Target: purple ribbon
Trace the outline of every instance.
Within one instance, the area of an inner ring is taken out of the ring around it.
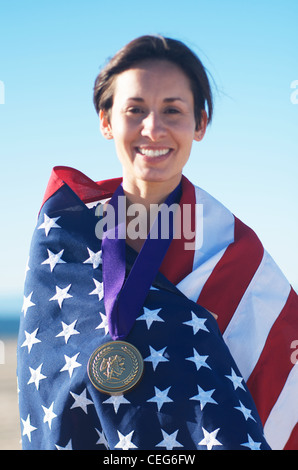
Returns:
[[[102,260],[104,295],[104,302],[107,316],[110,335],[113,340],[125,339],[129,333],[144,303],[145,299],[165,255],[173,238],[174,226],[173,218],[169,219],[169,229],[167,237],[163,237],[161,231],[161,223],[162,211],[158,213],[151,230],[125,281],[126,263],[125,249],[126,219],[125,214],[119,212],[118,197],[125,195],[121,184],[115,192],[109,202],[114,207],[116,226],[104,232],[102,243]],[[182,192],[180,183],[168,197],[163,204],[170,206],[174,203],[178,203]],[[153,233],[154,237],[149,235]]]

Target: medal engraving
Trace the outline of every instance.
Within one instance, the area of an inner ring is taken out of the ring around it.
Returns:
[[[89,378],[95,388],[104,393],[113,395],[122,394],[129,391],[135,387],[143,376],[143,358],[137,349],[129,343],[122,341],[112,341],[101,346],[93,352],[89,360],[87,369]]]

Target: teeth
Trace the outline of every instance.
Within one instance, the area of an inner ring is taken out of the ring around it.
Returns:
[[[164,155],[166,155],[170,150],[169,148],[165,149],[156,150],[140,148],[138,149],[141,154],[148,157],[156,157]]]

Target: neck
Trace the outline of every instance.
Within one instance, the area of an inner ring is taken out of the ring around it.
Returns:
[[[129,205],[134,204],[141,204],[145,207],[147,212],[149,212],[151,204],[160,204],[164,202],[169,194],[177,187],[181,180],[181,175],[178,175],[170,181],[164,182],[150,182],[139,180],[141,181],[136,180],[132,181],[123,177],[123,188],[124,192],[127,197]]]
[[[126,237],[126,242],[138,252],[139,252],[142,247],[149,232],[152,223],[154,219],[152,221],[152,215],[150,212],[150,206],[154,204],[157,205],[161,204],[166,200],[168,195],[177,187],[181,179],[181,175],[170,182],[155,182],[133,181],[133,185],[128,179],[123,178],[123,188],[124,192],[127,197],[127,209],[134,204],[141,204],[145,210],[138,213],[138,221],[140,225],[144,224],[143,227],[146,227],[146,233],[143,233],[143,236],[131,238],[128,229],[130,223],[134,220],[135,214],[131,216],[128,215],[126,219],[127,232]]]

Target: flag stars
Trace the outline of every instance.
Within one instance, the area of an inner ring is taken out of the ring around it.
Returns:
[[[52,228],[61,228],[56,222],[61,218],[59,217],[55,218],[51,218],[44,214],[44,222],[37,228],[39,229],[43,229],[45,230],[45,234],[47,237],[49,233]]]
[[[77,358],[80,353],[78,353],[72,357],[70,357],[66,355],[64,355],[65,360],[65,364],[60,370],[60,372],[67,371],[68,371],[69,375],[69,376],[71,379],[74,369],[79,367],[82,365],[76,361]]]
[[[100,398],[83,380],[87,379],[84,352],[80,347],[83,336],[87,334],[89,342],[99,335],[99,341],[109,334],[108,318],[98,301],[104,298],[104,286],[99,269],[102,262],[102,253],[90,243],[83,240],[76,253],[82,253],[77,263],[66,264],[67,242],[60,246],[61,234],[66,241],[66,232],[59,231],[60,226],[59,217],[51,218],[44,214],[37,231],[43,243],[40,259],[31,261],[27,280],[33,284],[26,289],[22,310],[27,321],[33,311],[31,326],[24,326],[20,344],[22,358],[29,362],[20,375],[21,393],[25,393],[30,403],[22,400],[22,432],[27,448],[33,439],[32,447],[42,445],[42,433],[52,434],[52,442],[60,450],[76,448],[75,431],[71,426],[61,441],[55,434],[61,416],[66,413],[74,419],[91,448],[103,446],[109,448],[107,437],[112,440],[110,444],[114,449],[133,450],[145,444],[150,448],[172,450],[186,447],[192,442],[196,447],[209,450],[230,447],[224,435],[234,431],[228,427],[240,423],[246,432],[237,428],[235,443],[239,448],[257,450],[265,445],[256,423],[254,409],[246,393],[246,399],[236,397],[240,389],[246,390],[244,381],[234,363],[227,359],[212,370],[214,346],[210,318],[194,307],[193,311],[186,304],[184,316],[178,323],[165,321],[176,307],[181,314],[180,303],[171,304],[168,310],[157,300],[165,294],[152,286],[148,302],[140,312],[135,325],[141,333],[146,333],[145,362],[151,387],[147,387],[145,401],[149,414],[147,425],[149,431],[148,436],[137,434],[144,431],[137,392],[127,395],[104,396],[100,399],[102,411],[103,426],[84,427],[90,417],[97,415],[95,397]],[[68,316],[50,315],[47,324],[39,325],[39,318],[46,305],[57,313],[65,311]],[[182,409],[188,420],[187,430],[172,424]],[[90,310],[80,319],[77,314],[76,301],[90,303]],[[45,297],[42,289],[36,290],[33,285],[39,271],[49,294]],[[77,269],[89,273],[87,290],[82,290]],[[105,434],[107,426],[106,421],[114,417],[119,424],[109,436]],[[175,334],[181,334],[179,346],[180,359],[176,361],[176,350],[172,340]],[[69,279],[64,283],[56,277],[65,269],[69,271]],[[167,413],[167,425],[153,418]],[[133,427],[129,418],[132,411],[139,428]],[[54,346],[49,355],[46,341],[54,341]],[[59,236],[58,244],[54,247],[54,235]],[[156,376],[158,365],[163,374]],[[154,335],[154,329],[160,330],[160,334]],[[82,386],[74,387],[78,379]],[[38,295],[44,296],[39,302]],[[38,308],[41,313],[34,315]],[[54,398],[59,395],[59,402]]]
[[[60,309],[62,308],[63,301],[68,298],[70,298],[73,296],[69,294],[68,293],[68,292],[71,286],[71,284],[70,283],[67,287],[63,288],[56,286],[56,293],[53,297],[48,300],[51,301],[57,300],[59,305]]]
[[[174,447],[183,447],[183,445],[176,440],[177,435],[179,430],[177,430],[171,434],[167,434],[163,429],[161,429],[163,437],[163,439],[160,443],[155,446],[158,447],[166,447],[167,450],[173,450]]]
[[[211,449],[215,446],[220,446],[222,445],[216,438],[217,435],[220,429],[220,428],[217,429],[209,433],[208,431],[203,428],[202,429],[204,435],[204,439],[203,439],[197,444],[200,445],[205,445],[207,446],[207,450],[213,450]]]
[[[166,389],[162,391],[158,388],[154,386],[155,394],[155,396],[150,399],[147,400],[147,402],[155,402],[157,405],[158,411],[160,411],[162,407],[165,403],[173,402],[173,400],[168,397],[168,393],[171,387],[169,387]]]
[[[191,312],[192,318],[192,320],[185,322],[182,323],[188,326],[191,326],[193,329],[193,334],[195,335],[198,331],[202,330],[203,331],[209,332],[208,328],[205,325],[205,323],[207,320],[208,319],[200,318],[193,312]]]
[[[109,332],[109,329],[107,316],[100,312],[99,312],[102,321],[101,322],[95,329],[103,329],[105,330],[105,334],[106,336]]]
[[[102,264],[102,251],[94,252],[87,247],[88,252],[90,257],[83,262],[85,264],[92,264],[94,269],[98,268],[99,265]]]
[[[66,445],[65,447],[59,446],[56,444],[55,446],[57,450],[65,450],[65,451],[69,450],[73,450],[72,443],[72,439],[70,439]]]
[[[30,271],[30,268],[29,263],[30,257],[28,257],[25,269],[25,274],[24,279],[26,279],[28,271]]]
[[[133,433],[134,433],[134,430],[129,433],[130,434],[124,435],[119,431],[117,430],[119,441],[116,445],[115,448],[125,450],[133,449],[138,447],[131,442]]]
[[[99,438],[96,443],[96,445],[104,445],[106,449],[109,449],[109,446],[106,438],[104,434],[104,432],[102,432],[95,428],[95,430],[97,433]]]
[[[48,254],[48,258],[40,264],[43,264],[41,265],[49,264],[52,273],[57,264],[60,264],[67,263],[61,259],[62,255],[63,255],[64,249],[63,249],[58,253],[56,254],[47,249]]]
[[[203,390],[199,385],[197,385],[198,389],[198,394],[190,398],[190,400],[196,400],[200,401],[200,407],[202,411],[205,406],[205,405],[209,403],[212,404],[218,404],[212,397],[213,392],[214,394],[215,389],[212,389],[208,391]]]
[[[62,325],[62,330],[58,335],[57,333],[56,337],[64,337],[65,341],[65,343],[66,345],[68,341],[71,336],[74,335],[81,334],[75,328],[75,326],[77,322],[77,320],[74,321],[74,322],[68,325],[62,321],[61,323]]]
[[[167,358],[163,356],[164,353],[166,349],[166,347],[165,347],[158,351],[156,351],[153,347],[149,346],[150,350],[150,356],[149,356],[143,360],[149,362],[152,362],[152,365],[155,372],[156,368],[160,362],[167,362],[168,360]]]
[[[31,441],[31,433],[37,429],[37,428],[31,425],[30,419],[30,415],[29,413],[26,420],[21,419],[23,426],[23,436],[27,436],[29,440],[30,443]]]
[[[137,320],[144,320],[146,321],[147,329],[149,330],[153,322],[164,322],[164,320],[158,316],[159,313],[162,309],[149,310],[148,308],[144,307],[144,314],[137,318]]]
[[[28,384],[34,383],[36,387],[36,390],[39,390],[39,382],[42,380],[46,379],[47,377],[41,373],[41,369],[43,365],[44,364],[40,364],[40,366],[36,369],[32,369],[30,366],[29,368],[31,375],[31,376],[27,384],[30,385]]]
[[[104,401],[102,402],[105,404],[111,404],[115,407],[114,408],[115,413],[117,413],[121,404],[130,404],[130,402],[122,395],[112,395],[111,397]]]
[[[194,356],[186,358],[186,360],[194,362],[194,363],[196,367],[197,371],[202,367],[207,367],[205,368],[211,369],[211,368],[206,362],[209,356],[205,356],[201,355],[197,352],[195,348],[193,348]]]
[[[73,393],[75,392],[70,392],[75,401],[71,407],[70,409],[79,408],[80,408],[86,413],[84,414],[88,414],[87,410],[87,406],[89,405],[93,405],[93,402],[89,399],[87,397],[87,389],[85,388],[80,395]]]
[[[98,296],[98,300],[100,301],[102,300],[104,295],[103,294],[103,283],[98,281],[97,280],[93,278],[93,280],[95,284],[95,288],[91,293],[90,291],[89,295],[96,295]]]
[[[26,331],[25,332],[26,339],[21,346],[22,347],[26,347],[28,348],[28,352],[29,354],[34,344],[36,344],[42,342],[38,339],[36,337],[38,330],[38,328],[33,332],[31,334]]]
[[[33,290],[27,297],[25,295],[23,301],[22,312],[24,313],[24,317],[26,316],[27,312],[30,307],[35,306],[35,305],[31,300],[33,294]]]
[[[246,390],[245,389],[242,383],[243,379],[241,376],[237,376],[237,375],[233,368],[231,368],[231,374],[230,376],[226,375],[224,376],[226,377],[233,383],[234,389],[235,391],[238,387],[240,388],[244,390]]]
[[[240,400],[239,399],[240,406],[238,407],[233,407],[236,409],[240,411],[243,415],[246,421],[250,418],[251,419],[256,422],[252,415],[252,411],[244,406]]]
[[[53,412],[53,409],[54,403],[53,401],[49,408],[46,408],[46,407],[42,405],[42,406],[44,413],[44,417],[43,422],[48,424],[50,430],[52,425],[52,420],[58,416]]]
[[[261,442],[255,442],[249,434],[247,436],[249,441],[240,445],[247,447],[251,450],[260,450],[261,446]]]

